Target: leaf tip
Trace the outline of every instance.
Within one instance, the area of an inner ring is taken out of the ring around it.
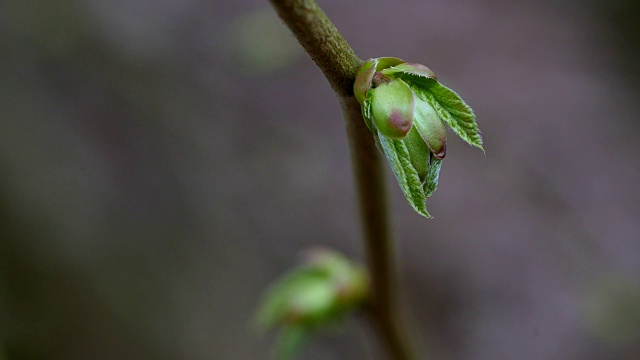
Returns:
[[[420,211],[419,214],[428,219],[433,219],[433,216],[431,215],[425,210],[426,211]]]
[[[412,202],[410,202],[410,203],[415,211],[422,216],[428,219],[432,219],[433,218],[427,210],[426,207],[426,199],[425,199],[423,204],[420,204],[423,206],[417,206],[419,205]]]

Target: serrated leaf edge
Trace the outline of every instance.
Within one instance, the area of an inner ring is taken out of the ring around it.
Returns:
[[[484,151],[482,138],[480,130],[475,119],[476,117],[473,111],[455,91],[443,85],[435,79],[422,76],[411,73],[403,72],[402,77],[410,86],[418,96],[429,103],[436,111],[443,121],[447,123],[452,130],[463,140],[469,144]]]
[[[439,175],[441,168],[442,164],[442,160],[436,158],[431,154],[430,164],[428,168],[427,173],[425,177],[424,185],[425,198],[429,199],[428,198],[436,191],[439,179]]]
[[[425,92],[426,99],[438,114],[443,121],[463,140],[469,144],[484,151],[482,137],[479,129],[475,120],[475,115],[466,119],[459,110],[448,108],[442,105],[442,102],[438,101],[431,92]]]
[[[384,153],[388,160],[394,174],[407,200],[416,212],[428,218],[433,218],[427,211],[426,206],[426,200],[423,185],[416,171],[411,164],[407,148],[401,140],[396,140],[390,139],[378,134],[379,141]]]

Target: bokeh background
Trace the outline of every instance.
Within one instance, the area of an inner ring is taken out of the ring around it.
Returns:
[[[339,107],[326,80],[281,24],[266,1],[136,0],[1,0],[0,5],[0,359],[267,359],[273,335],[261,336],[251,329],[251,318],[267,285],[298,262],[300,252],[322,244],[363,260],[346,135]],[[640,359],[640,123],[639,119],[640,3],[633,1],[446,1],[442,0],[364,1],[323,0],[319,2],[361,57],[394,56],[428,65],[475,109],[486,143],[486,156],[451,135],[438,190],[427,205],[435,220],[424,220],[410,209],[388,172],[404,295],[412,322],[433,359]],[[317,336],[305,349],[300,359],[381,359],[380,351],[365,323],[348,320],[342,334]]]

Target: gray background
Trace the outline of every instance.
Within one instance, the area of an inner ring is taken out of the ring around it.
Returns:
[[[0,0],[0,359],[267,359],[273,335],[259,336],[249,322],[266,285],[298,262],[300,252],[321,244],[363,259],[346,136],[338,104],[323,76],[280,23],[266,1],[134,0]],[[426,220],[413,213],[389,175],[403,286],[412,322],[433,359],[636,359],[640,358],[640,190],[638,98],[640,47],[636,1],[348,1],[324,0],[319,2],[361,57],[394,56],[428,65],[475,109],[485,139],[486,157],[451,134],[439,189],[427,204],[435,220]],[[342,335],[320,335],[306,347],[300,359],[379,359],[379,349],[363,322],[349,320]]]

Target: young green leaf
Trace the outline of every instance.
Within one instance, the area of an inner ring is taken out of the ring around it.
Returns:
[[[475,115],[473,111],[460,97],[457,93],[441,84],[436,80],[406,72],[402,74],[401,78],[410,85],[413,91],[422,99],[428,102],[438,114],[442,120],[446,122],[456,134],[469,144],[483,150],[483,144],[481,134],[475,119]]]
[[[402,141],[403,141],[407,149],[412,165],[418,174],[420,179],[425,179],[428,169],[429,163],[430,149],[420,135],[414,121],[414,126],[413,128]]]
[[[390,164],[394,174],[407,200],[416,212],[430,219],[431,217],[426,209],[424,190],[418,174],[416,170],[412,165],[410,157],[404,142],[400,140],[395,140],[379,135],[380,144]]]
[[[475,119],[475,115],[472,109],[461,99],[457,93],[434,80],[429,89],[429,95],[428,100],[444,121],[465,141],[471,145],[483,150],[483,144],[481,134]]]
[[[421,64],[411,63],[403,63],[385,69],[380,72],[386,75],[393,75],[397,73],[406,73],[426,78],[431,78],[435,79],[437,78],[435,74],[432,70],[425,66]]]
[[[306,267],[297,270],[286,275],[281,279],[270,287],[263,299],[255,320],[259,329],[265,330],[274,327],[284,321],[289,316],[291,299],[298,293],[307,288],[309,283],[313,283],[319,279],[323,279],[329,276],[325,270],[316,268]]]
[[[425,197],[428,198],[434,193],[438,185],[439,175],[442,163],[442,160],[437,158],[431,154],[431,160],[424,183],[424,187]]]

